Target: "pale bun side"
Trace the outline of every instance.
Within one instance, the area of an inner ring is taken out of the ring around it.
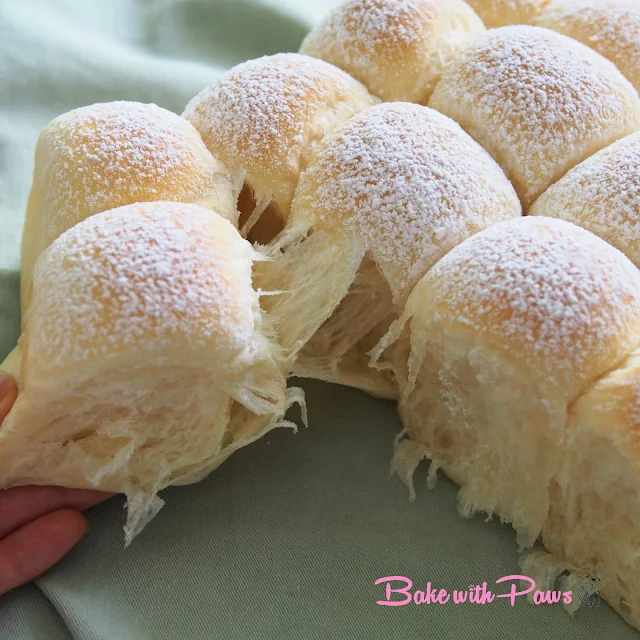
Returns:
[[[466,2],[459,0],[350,0],[337,7],[307,35],[300,48],[301,53],[322,59],[342,69],[364,84],[371,93],[386,101],[405,101],[426,104],[445,66],[478,35],[485,30],[483,23]]]
[[[447,67],[428,104],[457,121],[466,131],[489,151],[513,183],[526,210],[539,195],[581,161],[619,139],[640,129],[640,99],[634,88],[611,62],[573,39],[540,27],[514,26],[491,30],[476,40],[459,58]]]
[[[289,400],[286,389],[287,366],[252,284],[252,263],[260,257],[228,221],[209,210],[190,204],[158,202],[131,205],[94,215],[61,234],[40,257],[34,273],[33,294],[20,343],[22,356],[18,399],[0,429],[0,485],[45,484],[123,492],[129,497],[128,540],[135,534],[157,507],[156,493],[165,486],[216,466],[231,451],[281,423]]]
[[[576,568],[591,572],[599,579],[598,590],[611,606],[636,628],[640,627],[640,442],[638,435],[640,420],[640,352],[635,351],[626,361],[595,383],[572,407],[569,415],[566,445],[561,466],[552,487],[550,512],[543,530],[543,542],[550,551]]]

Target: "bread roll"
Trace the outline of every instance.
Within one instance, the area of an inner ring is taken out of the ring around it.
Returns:
[[[36,484],[99,489],[128,495],[127,542],[133,537],[162,504],[156,496],[160,488],[200,478],[240,447],[280,424],[288,403],[286,388],[287,364],[272,337],[270,322],[260,309],[259,296],[252,285],[252,262],[260,257],[229,222],[209,210],[190,204],[159,202],[130,205],[91,216],[60,235],[41,256],[34,271],[32,299],[20,341],[22,360],[18,400],[0,428],[0,487]]]
[[[640,90],[640,2],[634,0],[551,0],[536,18],[534,24],[554,30],[582,42],[613,62],[636,89]]]
[[[31,275],[37,258],[48,245],[67,229],[96,213],[136,202],[167,200],[193,203],[216,211],[233,222],[237,221],[236,200],[241,186],[235,184],[226,168],[208,152],[200,136],[193,126],[178,116],[153,104],[143,104],[132,102],[112,102],[79,108],[58,117],[48,124],[41,133],[36,147],[33,185],[28,203],[22,247],[21,295],[23,316],[29,302]]]
[[[377,102],[362,85],[339,69],[322,61],[297,54],[278,54],[243,63],[230,70],[217,82],[204,89],[187,106],[183,114],[201,134],[209,150],[229,167],[233,174],[243,180],[249,193],[245,194],[242,224],[243,234],[248,234],[261,216],[268,209],[256,239],[266,243],[280,230],[289,213],[289,208],[300,173],[304,169],[315,146],[324,135],[356,113]]]
[[[627,255],[636,266],[640,268],[640,133],[635,133],[620,140],[581,163],[541,195],[530,209],[529,214],[561,218],[585,228],[604,239]]]
[[[571,568],[590,569],[600,578],[599,593],[631,624],[640,629],[640,466],[640,441],[638,437],[638,417],[640,413],[640,351],[636,350],[622,365],[599,380],[572,407],[569,416],[566,439],[567,444],[556,479],[552,482],[550,512],[544,526],[542,538],[546,547],[558,557],[568,562]]]
[[[408,479],[420,458],[426,456],[445,466],[446,471],[461,485],[460,504],[463,515],[480,510],[514,524],[521,545],[531,546],[540,534],[549,512],[551,495],[568,442],[568,411],[596,380],[614,368],[640,344],[640,272],[622,253],[587,231],[565,221],[540,217],[525,217],[498,224],[463,242],[438,262],[412,291],[404,312],[377,349],[377,353],[396,340],[409,340],[408,376],[402,391],[400,413],[408,440],[399,443],[394,465]]]
[[[426,104],[445,66],[485,28],[482,22],[470,7],[461,0],[349,0],[334,10],[308,34],[301,46],[301,53],[322,59],[342,69],[364,84],[370,92],[387,101],[405,101]]]
[[[493,159],[452,120],[426,107],[408,103],[385,103],[356,115],[322,142],[301,179],[292,205],[289,223],[276,248],[285,250],[272,263],[257,265],[270,273],[264,288],[291,292],[265,299],[278,323],[280,336],[295,336],[302,345],[319,329],[293,365],[295,374],[356,386],[381,396],[396,397],[398,388],[393,378],[368,367],[368,354],[397,316],[413,287],[438,259],[469,236],[493,224],[520,215],[520,204],[513,188]]]
[[[569,38],[542,28],[526,26],[513,26],[489,31],[465,51],[459,59],[448,66],[434,92],[429,105],[455,120],[491,153],[513,183],[525,209],[547,188],[581,161],[620,138],[640,129],[640,98],[631,85],[609,61],[585,46]]]
[[[528,24],[536,17],[549,2],[551,0],[466,0],[469,5],[473,8],[483,21],[487,28],[492,28],[518,24]],[[598,3],[601,0],[593,0]]]

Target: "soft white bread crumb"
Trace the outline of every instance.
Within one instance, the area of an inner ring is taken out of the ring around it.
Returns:
[[[546,189],[584,159],[622,137],[640,129],[640,99],[634,88],[611,62],[575,40],[543,28],[527,26],[514,26],[491,30],[481,36],[455,61],[447,67],[428,104],[457,121],[466,131],[489,151],[513,183],[525,209]]]
[[[548,28],[575,39],[590,47],[613,62],[636,89],[640,89],[640,3],[636,0],[551,0],[533,21],[535,25]]]
[[[155,105],[123,101],[97,104],[73,110],[54,119],[41,131],[36,148],[33,185],[29,199],[22,245],[21,285],[23,315],[28,305],[32,270],[39,255],[63,232],[90,216],[100,212],[137,202],[169,200],[196,204],[213,210],[235,223],[237,219],[236,203],[240,185],[234,184],[227,169],[208,152],[199,134],[192,125],[177,115]]]
[[[214,467],[232,451],[281,423],[290,398],[286,390],[287,366],[252,284],[252,262],[261,258],[226,219],[196,205],[164,202],[130,205],[92,216],[63,233],[41,256],[34,271],[32,299],[20,344],[23,355],[17,402],[0,429],[0,487],[22,484],[48,484],[126,493],[129,499],[128,540],[157,508],[156,492],[166,486]]]
[[[441,257],[466,238],[491,225],[522,214],[516,192],[494,160],[453,121],[428,107],[407,103],[384,103],[358,114],[322,141],[301,179],[292,205],[290,220],[276,247],[285,251],[275,255],[275,264],[257,267],[280,272],[286,267],[299,282],[298,287],[282,286],[293,293],[267,300],[274,317],[299,322],[301,316],[290,309],[301,300],[315,311],[306,339],[333,313],[298,356],[295,373],[350,384],[387,396],[397,394],[389,374],[370,369],[367,355],[403,308],[407,296],[418,281]],[[332,255],[334,245],[356,258],[336,262]],[[332,276],[317,268],[318,261],[331,261]],[[318,290],[335,295],[324,296],[322,307],[314,296]]]
[[[529,214],[561,218],[585,228],[604,239],[627,255],[636,266],[640,268],[640,132],[623,138],[583,161],[543,193],[530,208]]]
[[[375,95],[386,101],[405,101],[426,104],[445,66],[479,34],[485,30],[482,22],[468,4],[460,0],[349,0],[335,9],[307,35],[301,46],[301,53],[322,59],[344,70],[360,81]]]
[[[408,300],[404,314],[392,327],[380,349],[409,332],[411,352],[399,410],[408,436],[421,448],[421,453],[443,463],[462,486],[460,497],[463,514],[481,510],[513,523],[522,545],[531,545],[539,535],[548,513],[552,480],[556,477],[566,443],[567,412],[574,401],[598,378],[616,366],[640,344],[640,272],[622,253],[587,231],[563,221],[544,217],[523,217],[495,225],[460,244],[437,263],[418,284]],[[415,466],[415,460],[402,449],[399,454]]]
[[[339,69],[320,60],[297,54],[277,54],[242,63],[229,71],[217,82],[204,89],[189,102],[183,115],[200,133],[209,150],[226,164],[233,173],[246,183],[252,194],[255,208],[244,222],[244,230],[247,234],[270,204],[269,214],[282,224],[286,219],[300,173],[304,170],[317,142],[352,115],[377,102],[361,84]],[[277,229],[277,222],[266,221]]]

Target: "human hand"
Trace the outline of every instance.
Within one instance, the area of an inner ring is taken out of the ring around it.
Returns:
[[[34,579],[54,565],[82,538],[87,528],[87,522],[80,511],[107,499],[111,495],[96,491],[68,489],[57,487],[23,486],[0,491],[0,595]],[[17,396],[17,387],[12,378],[0,374],[0,425],[10,410]]]

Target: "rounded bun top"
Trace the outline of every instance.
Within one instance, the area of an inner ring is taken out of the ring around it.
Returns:
[[[592,48],[615,64],[636,89],[640,90],[640,3],[636,0],[559,0],[552,0],[536,18],[534,24],[552,29],[575,39]]]
[[[614,366],[640,344],[640,272],[622,253],[591,233],[568,222],[551,218],[524,217],[496,225],[461,243],[436,264],[416,287],[408,303],[407,313],[416,317],[420,323],[443,322],[448,332],[466,335],[477,344],[488,345],[517,367],[525,367],[546,384],[559,385],[559,393],[573,395],[586,384]]]
[[[228,221],[206,209],[188,204],[157,202],[130,205],[92,216],[61,235],[41,256],[34,273],[32,304],[28,316],[27,367],[31,357],[39,361],[36,369],[41,377],[87,370],[78,363],[104,360],[103,366],[108,368],[111,361],[127,367],[153,362],[203,363],[222,367],[252,344],[258,310],[258,295],[252,288],[252,269],[253,250]],[[132,351],[144,358],[142,363],[131,358]]]
[[[626,137],[585,160],[541,195],[531,207],[529,214],[561,218],[588,229],[622,251],[640,268],[640,132]]]
[[[468,4],[460,0],[349,0],[332,11],[302,42],[301,52],[327,61],[343,69],[360,81],[375,95],[385,100],[393,100],[426,103],[445,65],[467,44],[485,29],[482,22]]]
[[[234,67],[217,82],[204,89],[187,106],[183,114],[199,131],[210,151],[249,183],[254,192],[256,201],[274,200],[285,220],[300,171],[305,167],[315,142],[342,121],[376,101],[361,84],[339,69],[320,60],[298,54],[284,53],[252,60]]]
[[[422,275],[442,256],[467,237],[492,224],[521,214],[520,204],[513,188],[493,159],[453,121],[429,108],[410,103],[385,103],[358,114],[323,141],[307,171],[303,174],[292,208],[292,221],[313,220],[314,224],[346,231],[358,242],[363,242],[389,283],[397,301],[404,298]]]
[[[121,101],[96,104],[71,111],[51,121],[41,133],[36,150],[35,185],[38,189],[35,195],[41,210],[44,247],[66,230],[93,214],[135,202],[165,200],[191,202],[214,210],[235,222],[237,216],[231,178],[222,164],[211,156],[195,128],[179,116],[155,105]]]
[[[516,24],[526,24],[531,22],[551,0],[467,0],[468,4],[473,8],[483,21],[487,28],[492,28]],[[594,0],[597,2],[601,0]]]
[[[621,137],[640,129],[640,97],[612,63],[575,40],[543,28],[526,26],[513,26],[490,30],[465,51],[459,59],[448,66],[430,101],[430,106],[453,118],[491,153],[513,183],[526,209],[537,196],[579,162]]]

